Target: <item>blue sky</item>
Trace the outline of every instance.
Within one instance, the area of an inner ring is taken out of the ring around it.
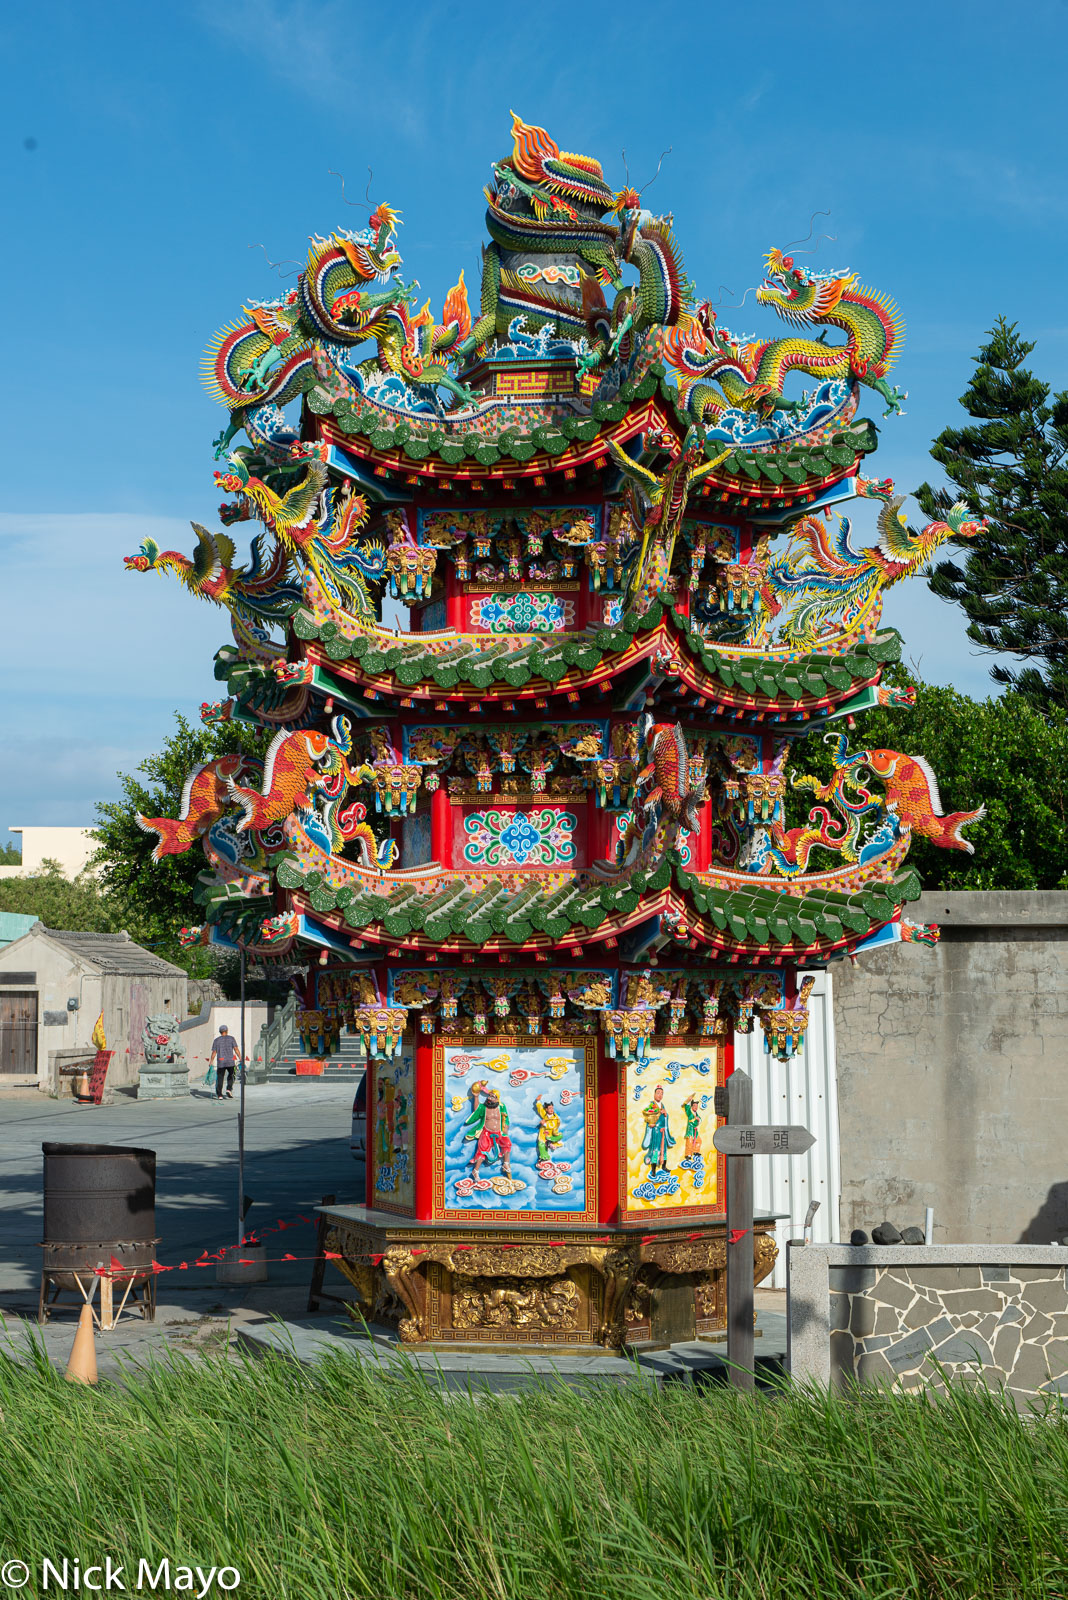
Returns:
[[[909,490],[930,474],[929,440],[961,414],[957,405],[983,332],[1004,311],[1038,344],[1032,364],[1058,387],[1068,386],[1068,323],[1063,270],[1068,222],[1064,88],[1068,9],[1060,0],[1033,0],[1012,9],[983,0],[867,5],[620,4],[610,11],[547,2],[520,10],[479,3],[369,7],[346,0],[87,5],[62,3],[0,12],[0,216],[4,217],[6,469],[0,487],[0,557],[6,603],[0,645],[0,842],[9,824],[88,824],[95,799],[116,796],[116,769],[129,770],[170,731],[172,712],[214,697],[212,653],[229,635],[224,613],[190,599],[170,580],[124,573],[121,559],[150,534],[163,546],[191,550],[190,518],[217,527],[210,443],[223,417],[201,386],[198,364],[207,339],[249,299],[278,292],[270,261],[301,260],[309,233],[362,224],[328,169],[346,174],[349,197],[370,191],[402,209],[405,276],[417,276],[436,307],[462,265],[476,294],[488,162],[508,152],[509,109],[547,127],[562,147],[599,157],[611,182],[646,182],[671,146],[646,204],[674,214],[689,273],[737,332],[770,334],[778,324],[750,300],[741,314],[726,311],[761,275],[762,252],[805,236],[815,210],[818,230],[837,236],[805,260],[819,268],[843,266],[897,299],[908,328],[894,380],[910,391],[905,416],[885,422],[875,468]],[[925,677],[984,695],[989,663],[968,644],[960,617],[917,582],[892,592],[886,612]]]

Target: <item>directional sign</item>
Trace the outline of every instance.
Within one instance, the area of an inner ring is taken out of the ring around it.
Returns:
[[[755,1126],[748,1123],[718,1127],[713,1136],[713,1144],[717,1150],[729,1156],[778,1155],[798,1155],[809,1149],[815,1143],[815,1135],[800,1125],[777,1125]]]

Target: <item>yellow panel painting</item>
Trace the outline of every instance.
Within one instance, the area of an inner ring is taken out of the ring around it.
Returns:
[[[717,1163],[712,1138],[716,1125],[714,1094],[717,1078],[717,1046],[711,1042],[704,1046],[672,1045],[652,1048],[648,1063],[629,1062],[626,1071],[626,1211],[670,1212],[717,1206]]]

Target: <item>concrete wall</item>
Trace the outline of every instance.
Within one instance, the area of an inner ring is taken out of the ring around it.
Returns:
[[[12,826],[8,832],[21,836],[22,864],[17,866],[0,866],[0,877],[14,877],[30,875],[40,871],[45,859],[57,860],[66,878],[74,878],[83,870],[97,847],[91,837],[88,829],[74,827]]]
[[[856,1382],[879,1382],[910,1390],[943,1385],[946,1378],[980,1379],[995,1389],[1003,1387],[1022,1410],[1043,1392],[1068,1397],[1068,1248],[1053,1246],[846,1247],[809,1245],[789,1247],[788,1333],[790,1374],[796,1379],[844,1387]]]
[[[842,1176],[841,1237],[884,1220],[922,1226],[925,1205],[934,1207],[934,1242],[1044,1243],[1068,1235],[1068,893],[928,892],[909,911],[913,920],[941,924],[939,946],[895,944],[833,967]]]
[[[115,1051],[107,1077],[114,1088],[136,1085],[143,1060],[142,1029],[148,1016],[167,1011],[181,1020],[186,1010],[186,975],[108,975],[103,980],[104,1026],[109,1048]]]
[[[233,1037],[240,1045],[240,1003],[223,1001],[204,1008],[201,1014],[184,1022],[181,1028],[181,1038],[186,1051],[191,1082],[202,1081],[206,1076],[212,1042],[218,1033],[220,1025],[225,1023]],[[246,1002],[245,1015],[245,1056],[251,1061],[261,1029],[268,1019],[268,1003],[258,1002]]]

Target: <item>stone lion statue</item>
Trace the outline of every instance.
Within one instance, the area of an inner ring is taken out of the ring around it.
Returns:
[[[143,1054],[146,1064],[186,1062],[186,1052],[180,1037],[178,1020],[171,1013],[161,1013],[147,1018],[142,1035]]]

